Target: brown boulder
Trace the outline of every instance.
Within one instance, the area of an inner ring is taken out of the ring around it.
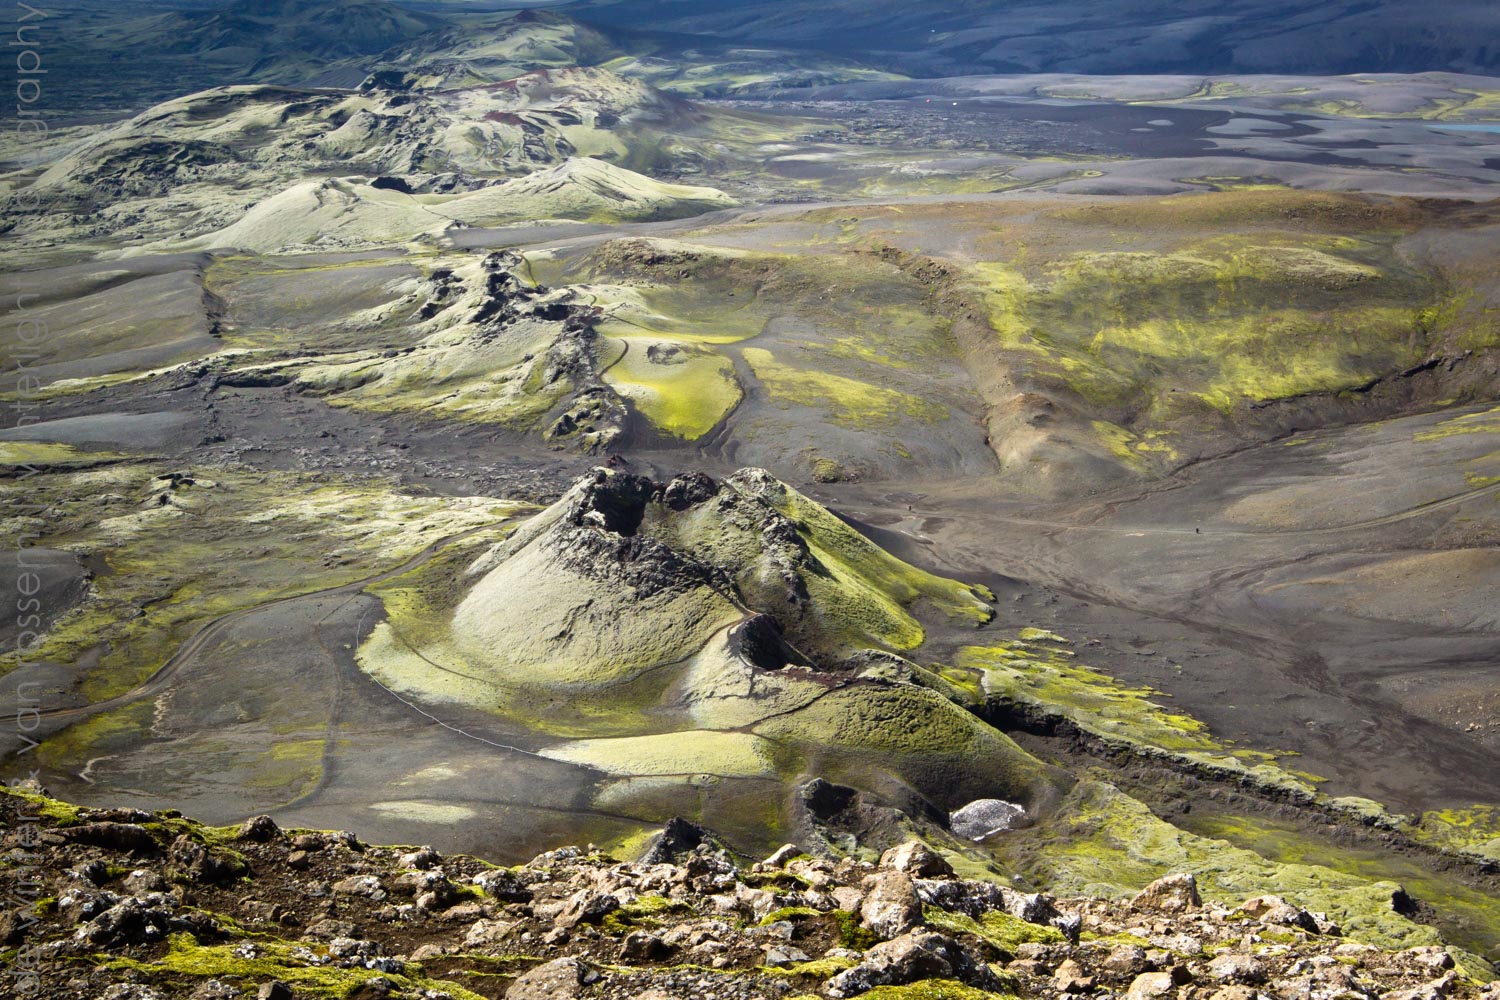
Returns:
[[[1184,873],[1174,873],[1159,878],[1146,887],[1131,901],[1130,906],[1133,910],[1163,913],[1179,913],[1191,908],[1202,906],[1194,875]]]

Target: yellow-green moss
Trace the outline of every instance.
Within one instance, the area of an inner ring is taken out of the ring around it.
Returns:
[[[792,520],[819,560],[839,581],[847,584],[846,598],[870,606],[864,621],[888,621],[887,627],[863,626],[866,636],[879,640],[883,634],[897,640],[889,643],[895,649],[909,649],[922,641],[921,628],[904,609],[918,602],[927,602],[950,618],[982,625],[993,619],[992,594],[981,585],[967,584],[928,573],[899,560],[843,523],[825,508],[793,490],[787,489],[775,499],[778,510]]]
[[[724,777],[752,777],[772,774],[771,751],[762,740],[751,734],[707,731],[693,731],[648,736],[582,740],[544,749],[541,754],[554,759],[583,764],[617,775],[715,774]]]
[[[259,940],[254,945],[262,955],[253,959],[236,956],[234,945],[207,946],[199,944],[190,934],[172,936],[167,954],[152,963],[122,958],[105,960],[103,967],[110,970],[132,970],[151,978],[216,979],[248,988],[273,980],[284,981],[300,994],[320,1000],[342,1000],[372,979],[384,977],[399,989],[439,989],[457,1000],[485,1000],[482,996],[451,982],[427,979],[409,972],[403,975],[366,970],[307,965],[291,955],[292,947]]]
[[[1131,744],[1146,752],[1165,752],[1219,771],[1244,775],[1263,785],[1313,795],[1318,778],[1276,765],[1276,755],[1260,751],[1237,749],[1213,737],[1202,722],[1185,713],[1173,713],[1154,700],[1168,696],[1149,688],[1133,688],[1076,661],[1076,654],[1050,636],[1042,642],[1022,640],[988,647],[964,647],[955,656],[954,667],[977,673],[986,697],[1066,719],[1103,741]]]
[[[1286,191],[1241,192],[1052,210],[1049,229],[1001,230],[993,243],[995,259],[977,264],[971,272],[998,339],[1012,363],[1041,380],[1075,392],[1092,404],[1130,415],[1094,425],[1102,448],[1130,466],[1176,455],[1160,432],[1200,426],[1209,409],[1232,414],[1242,403],[1349,390],[1423,359],[1442,337],[1473,323],[1459,314],[1464,295],[1414,273],[1393,248],[1393,234],[1418,223],[1419,215],[1396,208],[1361,212],[1357,226],[1347,224],[1359,200]],[[1020,236],[1034,233],[1044,249],[1021,246]]]
[[[757,925],[763,927],[775,923],[785,921],[794,921],[805,918],[821,916],[821,912],[810,907],[802,906],[792,906],[778,909],[768,914],[759,921]]]
[[[1479,804],[1465,809],[1449,809],[1429,811],[1422,814],[1418,822],[1407,831],[1416,839],[1448,849],[1477,854],[1500,862],[1500,806]]]
[[[865,926],[858,914],[848,910],[839,909],[832,912],[839,929],[840,947],[863,952],[879,942],[879,938]]]
[[[79,766],[88,759],[119,752],[136,746],[148,738],[155,708],[149,700],[100,713],[75,724],[44,741],[36,751],[39,763],[50,770],[69,766]]]
[[[1242,816],[1196,810],[1184,818],[1181,824],[1196,833],[1252,850],[1274,862],[1328,868],[1350,877],[1380,884],[1399,883],[1410,895],[1433,908],[1434,921],[1447,941],[1479,952],[1489,951],[1500,936],[1500,914],[1489,895],[1449,873],[1423,866],[1418,856],[1404,857],[1379,849],[1322,840],[1305,832],[1293,823],[1265,817]],[[1494,807],[1480,807],[1475,810],[1462,810],[1449,817],[1461,825],[1463,816],[1472,812],[1482,831],[1487,816],[1494,816]],[[1421,827],[1409,832],[1422,839]],[[1424,828],[1435,813],[1424,815]]]
[[[247,783],[249,787],[260,789],[285,789],[288,798],[294,798],[314,789],[323,776],[323,759],[327,745],[327,739],[315,738],[311,739],[277,741],[270,749],[262,753],[256,763],[254,775]]]
[[[664,433],[689,441],[697,440],[719,423],[740,401],[742,395],[730,360],[709,349],[643,338],[628,338],[629,351],[605,373],[605,380]],[[650,355],[654,348],[658,357],[668,359],[654,362]]]
[[[0,499],[25,493],[28,503],[51,503],[53,513],[39,543],[100,556],[108,568],[93,580],[86,600],[59,618],[40,645],[28,654],[35,659],[76,664],[89,650],[102,646],[103,654],[82,679],[82,694],[91,701],[105,700],[133,688],[163,664],[177,646],[211,618],[274,599],[350,583],[411,556],[442,536],[505,520],[525,506],[484,498],[457,498],[410,495],[384,479],[215,467],[184,469],[197,484],[168,489],[153,477],[164,469],[143,463],[79,472],[62,471],[29,479],[25,484],[0,484]],[[0,672],[14,667],[16,655],[0,655]]]
[[[19,810],[23,815],[38,816],[58,826],[72,826],[80,822],[79,807],[40,794],[6,786],[0,786],[0,793],[24,800],[31,808]]]
[[[1453,436],[1471,434],[1500,434],[1500,406],[1488,410],[1454,417],[1442,421],[1430,429],[1413,433],[1413,440],[1417,442],[1427,442],[1440,440]]]
[[[49,442],[0,441],[0,466],[47,468],[75,465],[86,465],[119,460],[125,456],[110,452],[84,451],[71,445]]]
[[[687,903],[648,892],[606,915],[601,925],[607,933],[621,935],[638,926],[660,926],[662,914],[689,910]]]
[[[982,939],[1003,953],[1014,956],[1019,945],[1030,943],[1057,944],[1064,942],[1063,935],[1055,928],[1031,923],[998,911],[986,912],[978,919],[959,913],[950,912],[936,907],[925,907],[924,914],[927,924],[934,929],[952,934],[968,934]]]
[[[989,794],[1028,802],[1051,778],[1047,769],[1008,738],[934,691],[912,686],[857,685],[831,691],[809,707],[759,724],[755,731],[771,740],[797,748],[821,762],[823,775],[863,787],[895,777],[935,801],[960,803]]]
[[[1010,834],[1000,846],[1034,879],[1059,893],[1105,896],[1128,896],[1160,876],[1178,871],[1195,873],[1204,898],[1233,904],[1254,895],[1275,893],[1311,910],[1328,912],[1351,938],[1394,949],[1440,943],[1438,931],[1399,915],[1391,903],[1400,886],[1393,881],[1344,872],[1323,865],[1273,860],[1219,839],[1208,839],[1155,817],[1147,806],[1104,782],[1084,781],[1076,786],[1044,826]]]
[[[832,421],[843,426],[859,428],[899,426],[903,419],[934,423],[949,419],[949,413],[945,406],[888,388],[819,370],[796,368],[781,362],[768,349],[743,348],[742,355],[772,399],[784,405],[818,405],[827,410]]]
[[[762,966],[758,971],[764,974],[793,978],[810,978],[825,980],[858,964],[856,959],[844,957],[837,958],[824,958],[798,963],[785,967],[776,967]]]

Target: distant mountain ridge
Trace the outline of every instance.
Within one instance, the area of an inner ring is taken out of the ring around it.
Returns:
[[[955,4],[930,0],[646,0],[585,0],[560,8],[573,16],[603,24],[627,24],[734,41],[854,53],[885,68],[925,77],[980,72],[1003,73],[1064,72],[1089,73],[1291,73],[1416,72],[1432,70],[1490,73],[1500,64],[1500,8],[1484,0],[1453,0],[1436,9],[1389,0],[1343,0],[1311,6],[1286,0],[1188,0],[1174,4],[1140,0],[1087,0],[1062,4],[1040,0],[969,0]]]
[[[70,76],[61,93],[88,107],[114,106],[125,94],[157,99],[230,82],[353,84],[374,68],[399,67],[453,84],[500,80],[540,67],[603,65],[694,96],[724,96],[770,89],[857,81],[890,74],[924,77],[988,74],[1332,74],[1440,71],[1500,75],[1500,6],[1481,0],[1451,0],[1439,12],[1391,0],[1340,0],[1312,8],[1285,0],[1188,0],[1179,4],[1126,0],[1083,0],[1065,5],[1035,0],[970,0],[956,5],[925,0],[726,0],[586,0],[557,4],[458,2],[397,3],[392,0],[238,0],[171,11],[125,1],[63,26],[69,43],[57,57]]]

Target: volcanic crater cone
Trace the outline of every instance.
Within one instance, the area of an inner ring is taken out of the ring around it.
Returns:
[[[390,616],[361,649],[361,662],[381,683],[436,707],[484,711],[568,742],[543,744],[540,753],[624,779],[651,778],[655,797],[670,782],[707,774],[722,779],[792,779],[819,776],[874,793],[885,801],[937,815],[984,796],[1032,804],[1052,799],[1056,778],[1006,737],[955,703],[945,682],[908,658],[933,629],[970,629],[992,619],[986,590],[923,572],[890,556],[815,502],[756,468],[717,481],[697,472],[663,483],[599,467],[579,480],[563,498],[471,564],[413,589],[422,597],[386,602]],[[604,792],[617,797],[640,791],[640,783]]]

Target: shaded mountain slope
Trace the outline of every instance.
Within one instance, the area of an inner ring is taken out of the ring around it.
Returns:
[[[793,45],[839,52],[853,51],[913,75],[937,76],[968,72],[1245,72],[1324,73],[1443,70],[1484,73],[1500,63],[1500,55],[1490,42],[1499,26],[1492,6],[1479,0],[1444,5],[1442,19],[1398,2],[1323,4],[1313,11],[1301,5],[1269,0],[1164,5],[1136,0],[1099,0],[1078,4],[970,2],[962,4],[850,0],[830,4],[748,0],[709,6],[663,2],[647,5],[601,0],[588,0],[567,9],[602,23],[627,23],[644,17],[658,27],[747,43]],[[918,40],[900,50],[889,44],[895,38]]]

